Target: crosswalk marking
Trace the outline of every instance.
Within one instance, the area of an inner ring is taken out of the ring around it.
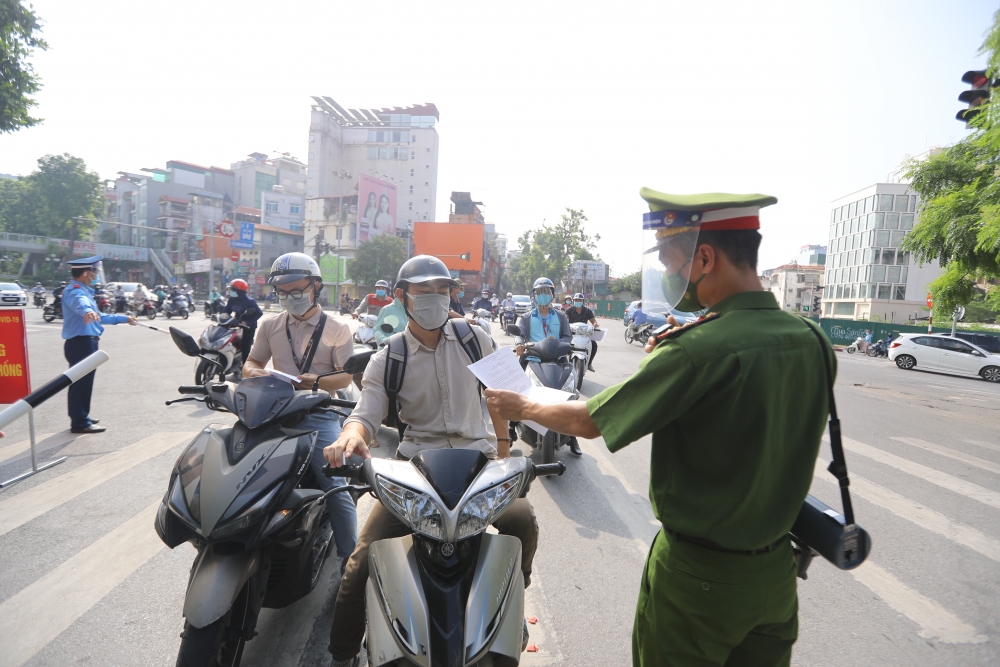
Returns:
[[[959,461],[990,472],[1000,474],[1000,464],[985,460],[978,457],[928,442],[918,438],[900,437],[894,437],[891,439],[901,442]]]
[[[1000,452],[1000,445],[990,443],[985,441],[975,440],[965,440],[964,442],[988,449],[992,451]]]
[[[160,501],[158,500],[117,528],[73,556],[53,570],[0,604],[0,635],[3,639],[3,648],[0,652],[0,667],[20,667],[165,546],[151,527]]]
[[[30,447],[30,439],[29,439],[0,448],[0,463],[1,463],[17,456],[24,452],[28,451]],[[36,434],[36,447],[45,439],[52,436],[52,434]]]
[[[928,598],[909,588],[878,565],[868,560],[862,565],[850,571],[856,580],[871,590],[895,610],[904,615],[920,627],[918,634],[925,639],[934,639],[943,643],[982,643],[987,641],[988,637],[977,633],[976,629]]]
[[[139,464],[189,440],[194,434],[190,432],[170,432],[152,435],[117,451],[103,456],[63,475],[49,479],[11,498],[0,501],[0,536],[113,478]]]
[[[926,481],[971,499],[995,508],[1000,509],[1000,493],[993,491],[972,483],[874,447],[849,438],[844,437],[843,442],[845,449],[918,477]]]
[[[1000,562],[1000,542],[989,537],[974,528],[951,520],[941,514],[892,491],[867,480],[855,474],[850,475],[850,489],[851,493],[867,500],[919,526],[979,553],[995,561]],[[836,484],[836,480],[827,472],[826,467],[830,463],[819,458],[816,463],[815,477]]]

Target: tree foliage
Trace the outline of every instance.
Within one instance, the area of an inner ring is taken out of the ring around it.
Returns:
[[[620,277],[613,284],[614,291],[627,291],[637,299],[641,298],[642,292],[642,271],[637,271]]]
[[[583,228],[588,219],[582,210],[566,208],[558,224],[551,227],[544,225],[537,231],[527,231],[519,237],[520,256],[507,265],[505,279],[516,293],[529,294],[533,282],[540,277],[548,277],[558,286],[565,277],[571,262],[581,259],[595,259],[593,252],[601,235],[590,237]]]
[[[969,304],[976,294],[974,283],[981,281],[994,281],[1000,278],[1000,108],[994,98],[973,122],[973,132],[958,143],[922,161],[910,160],[906,174],[921,199],[919,222],[903,241],[902,248],[911,251],[919,263],[937,259],[945,271],[931,285],[937,313],[950,313],[956,306]],[[988,73],[991,78],[1000,77],[1000,12],[998,10],[979,53],[988,55]],[[987,294],[986,302],[995,310],[1000,310],[1000,289],[993,287]]]
[[[104,201],[100,178],[96,172],[88,171],[83,160],[68,154],[44,156],[38,160],[38,168],[29,176],[15,180],[7,179],[0,180],[0,230],[4,231],[68,239],[79,236],[94,227],[94,221],[75,224],[74,217],[93,217],[103,209]]]
[[[46,50],[49,45],[37,36],[41,31],[41,25],[31,6],[26,7],[18,0],[0,0],[0,133],[9,133],[24,127],[36,125],[41,119],[30,116],[28,111],[37,104],[30,96],[40,89],[39,79],[28,59],[35,48]]]
[[[347,270],[352,279],[359,285],[371,286],[381,279],[385,279],[391,284],[395,281],[399,268],[407,259],[406,241],[398,237],[382,234],[371,238],[358,246],[354,258],[348,261]]]

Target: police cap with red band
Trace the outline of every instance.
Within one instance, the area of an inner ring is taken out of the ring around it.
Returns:
[[[759,209],[778,203],[776,197],[760,194],[744,194],[710,193],[687,195],[668,194],[641,187],[640,196],[649,204],[650,212],[643,215],[643,230],[655,231],[657,245],[645,252],[653,252],[662,241],[678,233],[703,230],[713,231],[755,230],[760,228]]]

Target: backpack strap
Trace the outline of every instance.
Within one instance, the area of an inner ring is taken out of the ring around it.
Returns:
[[[474,363],[482,359],[483,355],[479,340],[468,321],[463,318],[454,318],[450,320],[453,331],[470,360]]]
[[[397,428],[401,442],[407,425],[399,418],[398,394],[401,390],[405,374],[408,350],[404,331],[391,336],[386,339],[387,354],[384,375],[384,388],[389,400],[389,411],[388,416],[391,424]]]

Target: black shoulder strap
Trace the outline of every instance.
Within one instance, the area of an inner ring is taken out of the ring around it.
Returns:
[[[300,372],[303,373],[308,373],[317,350],[324,330],[327,316],[325,312],[321,310],[320,319],[309,344],[309,348],[306,352],[306,356],[303,363],[304,365]]]
[[[463,318],[452,318],[451,323],[452,329],[467,355],[474,364],[476,362],[483,358],[483,353],[478,338],[467,320]]]
[[[832,460],[827,470],[836,477],[840,487],[845,520],[847,526],[854,524],[853,509],[849,491],[849,481],[848,474],[841,436],[841,428],[834,399],[832,370],[827,352],[827,345],[822,334],[814,326],[807,324],[808,328],[816,336],[820,343],[827,383],[830,421],[829,427]]]
[[[407,425],[400,420],[398,407],[398,395],[401,390],[405,374],[408,351],[404,332],[399,332],[386,339],[387,354],[384,375],[384,388],[388,397],[389,418],[392,425],[396,426],[401,441]]]

